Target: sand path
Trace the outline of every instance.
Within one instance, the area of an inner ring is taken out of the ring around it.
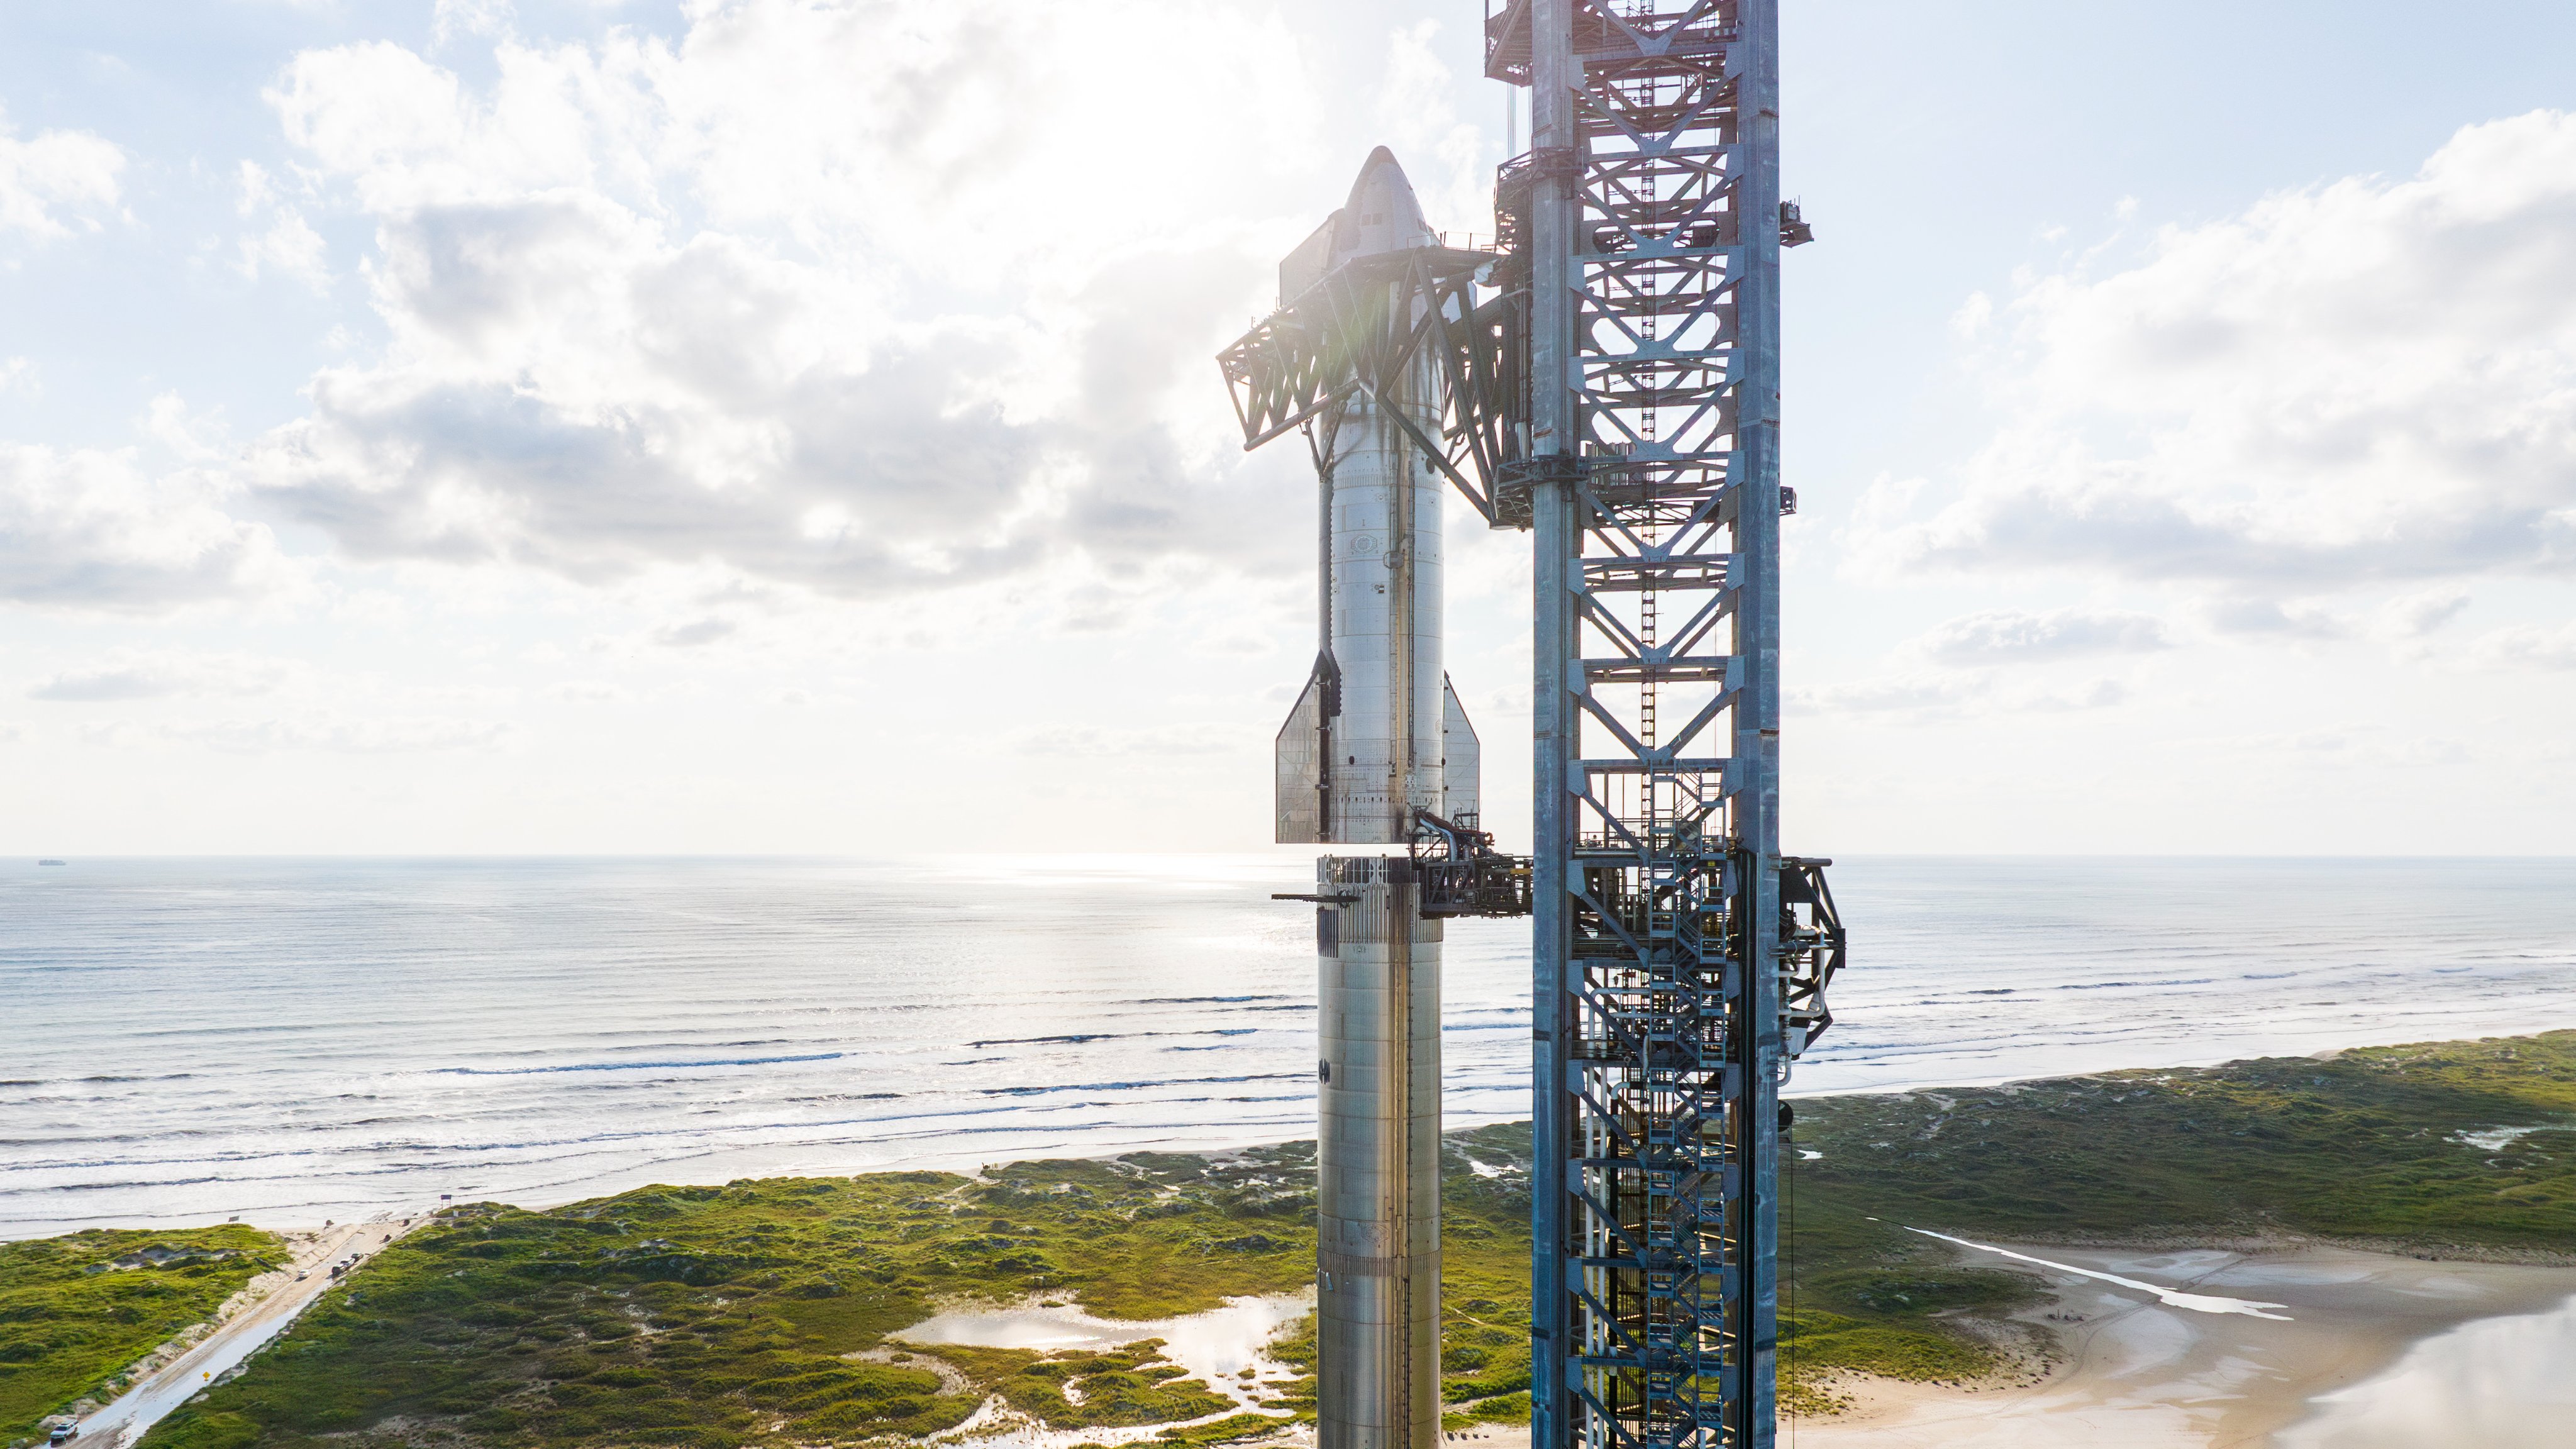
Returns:
[[[81,1421],[75,1449],[108,1449],[137,1440],[146,1429],[268,1342],[336,1281],[328,1271],[329,1265],[355,1254],[362,1262],[424,1220],[416,1215],[407,1226],[390,1214],[381,1214],[365,1222],[339,1225],[289,1238],[292,1260],[288,1267],[253,1280],[246,1291],[261,1295],[222,1321],[207,1337],[153,1372],[127,1392]]]

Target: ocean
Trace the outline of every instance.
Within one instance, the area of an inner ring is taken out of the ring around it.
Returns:
[[[1287,855],[913,859],[97,860],[0,866],[0,994],[13,1047],[0,1074],[0,1236],[238,1218],[277,1228],[483,1198],[538,1206],[641,1185],[1251,1144],[1312,1135],[1315,1045],[1311,915],[1269,893],[1310,889],[1310,867]],[[2576,860],[1859,859],[1831,872],[1854,947],[1832,1000],[1838,1023],[1797,1068],[1792,1094],[1896,1089],[2576,1027]],[[1452,1126],[1528,1116],[1526,923],[1451,923],[1445,981],[1445,1112]]]

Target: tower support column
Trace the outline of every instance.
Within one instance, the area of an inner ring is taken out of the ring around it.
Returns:
[[[1402,857],[1324,857],[1317,866],[1321,1057],[1318,1225],[1319,1449],[1432,1449],[1439,1437],[1440,919],[1423,916],[1415,863]]]

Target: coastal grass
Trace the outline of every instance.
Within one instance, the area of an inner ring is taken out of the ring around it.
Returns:
[[[274,1347],[151,1432],[142,1449],[389,1448],[441,1435],[512,1449],[815,1444],[928,1435],[960,1424],[990,1394],[1057,1428],[1165,1426],[1160,1442],[1196,1446],[1272,1435],[1287,1418],[1239,1413],[1147,1343],[1071,1355],[899,1344],[891,1336],[950,1301],[1073,1301],[1102,1316],[1140,1320],[1208,1309],[1230,1297],[1304,1290],[1313,1265],[1313,1143],[1216,1156],[1161,1154],[996,1166],[973,1178],[935,1172],[737,1182],[722,1188],[652,1188],[539,1213],[482,1204],[446,1212],[339,1284]],[[1999,1325],[2045,1293],[2027,1273],[1961,1266],[1951,1249],[1905,1226],[1995,1238],[2144,1242],[2280,1231],[2386,1245],[2545,1253],[2576,1248],[2576,1183],[2563,1165],[2576,1142],[2576,1032],[1967,1089],[1799,1102],[1796,1147],[1781,1199],[1781,1402],[1795,1413],[1831,1412],[1845,1374],[1956,1384],[1992,1377],[2037,1330]],[[1529,1415],[1529,1138],[1526,1123],[1449,1133],[1444,1151],[1443,1420],[1452,1431]],[[1315,1409],[1312,1317],[1272,1345],[1301,1378],[1264,1388],[1264,1408],[1306,1420]]]
[[[2576,1030],[2527,1037],[2347,1050],[2329,1057],[2266,1058],[2201,1069],[2142,1070],[1986,1087],[1801,1101],[1797,1135],[1823,1158],[1798,1166],[1805,1191],[1926,1229],[2047,1241],[2102,1241],[2294,1234],[2436,1252],[2553,1256],[2576,1253]]]
[[[1297,1291],[1312,1275],[1311,1145],[1248,1151],[1217,1167],[1200,1158],[1136,1154],[1122,1160],[1015,1163],[972,1179],[942,1172],[737,1182],[721,1188],[655,1187],[539,1213],[485,1203],[445,1211],[336,1286],[238,1380],[219,1385],[151,1431],[154,1449],[396,1442],[430,1424],[482,1443],[521,1445],[815,1443],[931,1434],[958,1424],[1003,1383],[1053,1423],[1153,1423],[1217,1412],[1228,1404],[1132,1348],[1080,1369],[935,1350],[967,1380],[960,1389],[933,1367],[876,1353],[891,1332],[930,1316],[941,1300],[1075,1299],[1104,1317],[1149,1318],[1214,1308],[1233,1295]],[[1085,1386],[1079,1409],[1060,1392],[1067,1376]]]
[[[1129,1427],[1205,1418],[1233,1407],[1233,1401],[1188,1378],[1188,1369],[1162,1360],[1160,1339],[1143,1339],[1110,1349],[1055,1352],[949,1345],[913,1350],[931,1355],[964,1372],[969,1381],[1051,1428]]]
[[[229,1224],[182,1230],[93,1230],[42,1240],[0,1243],[0,1443],[37,1437],[41,1421],[83,1399],[103,1400],[124,1387],[123,1371],[173,1336],[206,1319],[253,1277],[287,1261],[283,1240],[250,1226]]]

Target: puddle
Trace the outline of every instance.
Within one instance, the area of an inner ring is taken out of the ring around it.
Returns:
[[[2493,1152],[2501,1150],[2522,1138],[2539,1132],[2561,1130],[2555,1123],[2537,1126],[2501,1127],[2480,1131],[2460,1131],[2452,1133],[2448,1140],[2484,1151]]]
[[[1273,1335],[1313,1311],[1312,1295],[1230,1298],[1223,1307],[1202,1313],[1155,1320],[1112,1320],[1096,1317],[1076,1307],[1023,1306],[945,1312],[888,1336],[910,1342],[1057,1351],[1112,1347],[1154,1337],[1165,1341],[1164,1356],[1233,1402],[1220,1418],[1256,1406],[1237,1375],[1250,1368],[1265,1378],[1288,1378],[1295,1372],[1268,1358],[1264,1351]],[[1026,1445],[1036,1449],[1079,1442],[1115,1444],[1152,1438],[1173,1424],[1157,1424],[1124,1429],[1045,1430],[1024,1423],[985,1431],[982,1412],[960,1431],[986,1446]]]
[[[2570,1442],[2568,1425],[2576,1410],[2576,1376],[2567,1371],[2576,1360],[2576,1298],[2548,1313],[2481,1320],[2419,1342],[2393,1367],[2379,1376],[2312,1400],[2315,1413],[2278,1436],[2282,1449],[2555,1449]]]
[[[2287,1315],[2263,1311],[2287,1305],[2221,1296],[2190,1293],[2110,1273],[2059,1263],[1910,1226],[1908,1230],[1958,1245],[2148,1293],[2168,1306],[2210,1314],[2233,1314],[2280,1321],[2292,1321]]]

